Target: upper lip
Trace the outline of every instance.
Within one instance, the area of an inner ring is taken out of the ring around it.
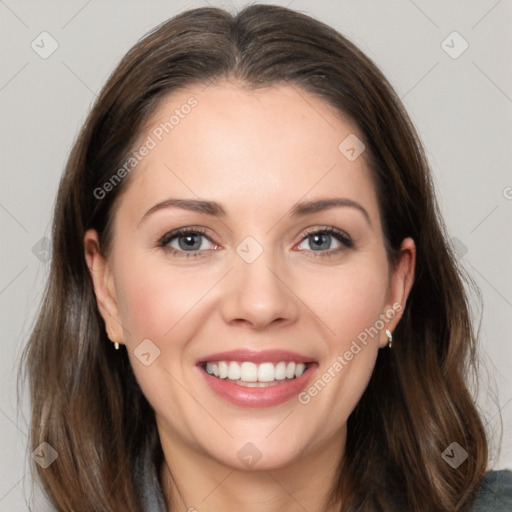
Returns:
[[[211,354],[202,358],[197,361],[197,364],[203,364],[208,362],[223,361],[237,361],[242,362],[247,361],[255,363],[274,362],[288,362],[309,363],[315,361],[310,357],[290,351],[277,349],[259,350],[260,351],[240,348],[239,349]]]

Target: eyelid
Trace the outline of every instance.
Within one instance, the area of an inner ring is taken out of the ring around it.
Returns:
[[[336,228],[332,226],[321,226],[317,227],[309,228],[302,232],[302,237],[301,242],[309,236],[313,234],[320,233],[336,234],[344,238],[347,242],[354,243],[351,236],[343,230]]]
[[[174,238],[187,234],[191,233],[195,233],[200,234],[211,240],[208,236],[206,231],[204,228],[191,226],[186,226],[188,227],[178,228],[170,231],[166,233],[162,236],[158,238],[158,244],[164,245]]]

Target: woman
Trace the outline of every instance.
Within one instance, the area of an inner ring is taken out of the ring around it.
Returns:
[[[252,511],[439,511],[508,510],[512,501],[510,472],[488,471],[485,431],[465,382],[475,358],[475,341],[462,279],[439,216],[423,148],[396,94],[376,66],[351,43],[329,27],[302,14],[277,6],[251,5],[235,16],[216,8],[192,9],[162,24],[130,50],[106,83],[74,146],[59,188],[53,231],[53,257],[47,291],[25,356],[32,397],[32,448],[58,454],[45,468],[35,465],[47,495],[57,510]]]

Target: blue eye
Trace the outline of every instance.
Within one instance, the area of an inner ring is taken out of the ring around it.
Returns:
[[[318,229],[306,232],[303,236],[300,245],[306,241],[308,241],[313,253],[319,253],[314,255],[314,257],[329,257],[334,254],[354,246],[353,242],[348,235],[332,227],[327,227],[319,230]],[[339,247],[332,249],[331,245],[334,238],[340,245]]]
[[[166,234],[159,240],[158,245],[163,249],[179,257],[199,257],[206,256],[205,252],[209,249],[203,246],[203,241],[208,240],[215,248],[219,247],[206,236],[205,230],[197,228],[182,228]],[[313,248],[308,251],[314,253],[314,257],[330,257],[335,254],[354,246],[353,242],[348,235],[332,227],[325,227],[325,228],[308,231],[302,235],[300,245],[309,240],[310,248]],[[331,248],[331,244],[334,238],[341,245],[335,249]],[[177,247],[171,244],[177,241]]]
[[[203,247],[201,238],[209,239],[203,230],[197,228],[195,229],[183,228],[166,234],[159,242],[159,246],[166,250],[167,250],[176,255],[186,257],[191,257],[204,256],[203,250],[208,250]],[[176,240],[178,243],[178,247],[174,247],[170,244]]]

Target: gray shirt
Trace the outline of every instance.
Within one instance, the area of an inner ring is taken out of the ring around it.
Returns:
[[[512,471],[506,470],[490,471],[485,474],[479,488],[477,498],[470,512],[512,512]],[[155,489],[153,484],[156,474],[153,470],[153,473],[146,473],[142,480],[143,484],[141,488],[144,499],[144,510],[148,512],[167,512],[163,496],[160,488]]]

